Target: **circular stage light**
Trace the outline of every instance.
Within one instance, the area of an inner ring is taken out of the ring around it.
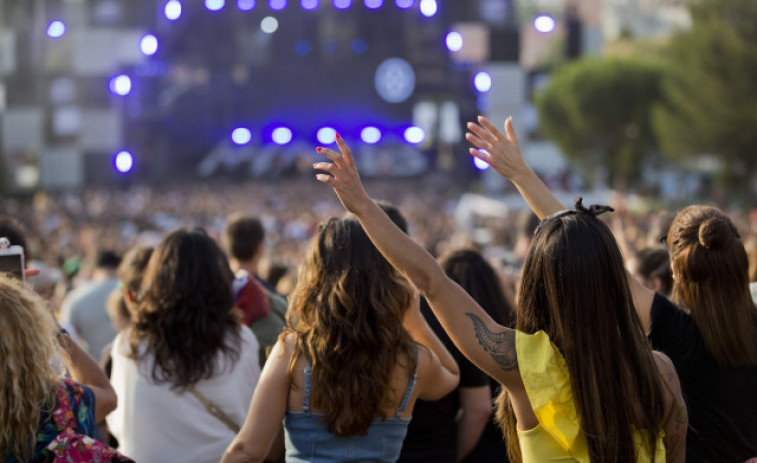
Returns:
[[[352,4],[352,0],[333,0],[333,6],[338,9],[342,10],[350,8]]]
[[[210,11],[219,11],[224,8],[225,4],[225,0],[205,0],[205,4],[206,8]]]
[[[548,33],[553,32],[556,26],[556,22],[552,16],[546,15],[539,15],[534,19],[533,23],[534,27],[538,32],[543,33]]]
[[[255,0],[237,0],[237,8],[242,11],[250,11],[254,8],[256,4]]]
[[[414,144],[418,144],[424,141],[425,137],[425,132],[420,127],[412,126],[405,130],[404,135],[405,140],[409,143]]]
[[[244,127],[238,127],[233,130],[231,134],[231,138],[234,143],[238,145],[244,145],[248,144],[251,140],[252,136],[251,132],[248,128]]]
[[[423,15],[427,17],[431,17],[435,15],[437,11],[438,7],[436,0],[421,0],[420,5],[420,10]]]
[[[291,129],[282,126],[275,128],[272,132],[272,139],[275,143],[281,145],[285,145],[292,141],[293,135]]]
[[[480,92],[487,92],[491,89],[492,85],[492,80],[491,76],[488,72],[484,71],[480,71],[475,75],[474,80],[474,85],[476,89]]]
[[[158,40],[156,36],[151,34],[147,34],[141,38],[140,43],[140,49],[143,54],[147,56],[152,56],[157,52],[158,48]]]
[[[176,0],[169,0],[166,4],[164,10],[164,14],[166,18],[172,21],[177,20],[181,16],[182,12],[182,5],[180,1]]]
[[[65,33],[66,28],[64,23],[59,20],[54,20],[49,23],[46,33],[48,37],[53,38],[58,38],[62,37]]]
[[[411,65],[406,61],[397,57],[384,60],[378,67],[375,73],[374,81],[377,92],[381,98],[390,103],[397,103],[407,100],[412,94],[415,87],[415,74]]]
[[[266,33],[271,34],[277,30],[279,25],[277,19],[271,16],[266,16],[261,22],[260,27],[262,31]]]
[[[458,31],[452,31],[447,34],[445,42],[448,50],[452,52],[457,52],[461,50],[463,46],[463,37]]]
[[[121,96],[125,96],[129,94],[132,87],[132,83],[130,77],[124,74],[123,74],[112,77],[110,80],[109,85],[110,91],[115,94]]]
[[[132,154],[127,151],[120,151],[114,156],[113,161],[114,168],[121,173],[127,173],[132,170],[134,164],[134,160]]]
[[[380,130],[377,127],[369,126],[362,129],[361,134],[361,138],[364,143],[369,144],[374,144],[378,143],[381,139],[382,135]]]
[[[335,129],[331,127],[321,127],[317,132],[316,137],[319,143],[326,145],[331,144],[335,142],[336,133],[337,133]]]

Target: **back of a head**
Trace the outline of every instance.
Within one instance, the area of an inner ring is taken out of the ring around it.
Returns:
[[[669,295],[672,289],[674,281],[668,251],[659,246],[642,249],[635,256],[636,263],[635,273],[639,275],[646,280],[657,278],[660,280],[661,287],[659,292],[665,295]]]
[[[143,295],[132,323],[131,341],[132,353],[136,356],[139,343],[145,343],[149,354],[154,356],[153,379],[158,382],[168,382],[177,388],[183,388],[215,375],[215,360],[218,353],[222,352],[234,363],[239,355],[239,335],[233,313],[232,274],[227,259],[216,242],[200,229],[180,229],[166,236],[155,249],[150,258],[144,274]]]
[[[252,216],[241,214],[233,214],[228,219],[223,231],[222,238],[222,244],[225,251],[232,257],[241,261],[249,261],[254,258],[265,237],[264,229],[260,221],[256,218]]]
[[[118,275],[124,288],[135,296],[140,294],[143,276],[150,258],[155,248],[144,246],[140,246],[130,249],[124,256],[118,268]]]
[[[558,347],[566,360],[575,402],[592,461],[618,461],[619,456],[633,454],[634,446],[630,424],[652,431],[649,435],[655,437],[661,426],[664,410],[664,400],[660,377],[653,360],[652,352],[635,311],[621,253],[609,228],[591,212],[566,212],[544,220],[539,226],[524,264],[517,323],[518,330],[531,334],[543,329]],[[645,403],[644,415],[635,419],[631,411],[636,403]],[[647,442],[650,449],[655,445],[654,439]],[[628,384],[627,378],[635,378],[634,384]]]
[[[402,324],[403,317],[412,302],[413,293],[408,283],[383,257],[373,245],[356,219],[329,219],[320,225],[301,267],[297,286],[292,295],[287,317],[287,333],[295,333],[296,345],[289,372],[299,354],[304,355],[313,366],[313,386],[311,390],[311,403],[326,414],[325,420],[330,432],[342,436],[364,434],[379,412],[392,402],[391,374],[396,366],[398,357],[405,354],[413,366],[412,341]]]
[[[0,449],[5,453],[14,454],[19,462],[31,460],[31,452],[34,445],[42,408],[51,406],[51,394],[56,383],[56,376],[50,365],[57,351],[55,336],[57,332],[57,326],[49,310],[43,301],[19,281],[0,275],[0,326],[3,332],[0,336],[0,430]]]
[[[112,270],[116,270],[119,266],[121,262],[121,257],[117,255],[114,251],[110,250],[98,250],[95,259],[95,267],[99,269]]]
[[[668,233],[667,242],[676,277],[673,289],[674,300],[690,311],[710,353],[720,366],[730,368],[757,364],[757,312],[749,291],[748,260],[745,249],[737,230],[729,218],[715,207],[695,205],[686,208],[678,213]]]
[[[507,300],[503,291],[500,280],[495,271],[478,251],[467,249],[452,252],[440,258],[440,263],[446,274],[463,288],[496,322],[504,326],[511,326],[515,320],[515,310]]]

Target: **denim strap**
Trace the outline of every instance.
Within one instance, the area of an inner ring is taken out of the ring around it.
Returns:
[[[305,368],[304,373],[304,383],[305,381],[304,391],[303,410],[305,413],[309,413],[309,396],[310,392],[311,380],[312,373],[310,364],[308,363]]]
[[[414,352],[416,360],[416,368],[405,392],[400,407],[396,413],[395,418],[400,418],[406,407],[409,401],[410,397],[415,385],[417,376],[417,367],[418,361],[417,346],[414,346]]]

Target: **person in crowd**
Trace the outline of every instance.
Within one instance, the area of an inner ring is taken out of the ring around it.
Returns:
[[[753,244],[749,253],[749,273],[750,289],[752,296],[753,300],[757,305],[757,243]]]
[[[264,231],[260,221],[253,217],[241,214],[234,214],[228,219],[222,235],[222,245],[228,256],[231,267],[235,275],[234,285],[235,307],[242,319],[242,323],[250,327],[260,342],[260,364],[264,365],[268,354],[275,344],[285,325],[287,302],[283,297],[274,291],[272,286],[257,275],[258,263],[262,255]]]
[[[239,325],[233,314],[232,273],[220,246],[201,229],[181,229],[168,234],[154,250],[148,262],[140,288],[135,294],[136,307],[132,315],[130,327],[118,335],[113,343],[111,383],[119,395],[119,405],[107,420],[110,431],[120,443],[120,449],[138,461],[146,463],[174,461],[217,462],[241,425],[260,375],[257,340],[249,328]]]
[[[458,423],[457,434],[458,459],[470,463],[504,463],[508,461],[505,440],[494,419],[493,398],[501,394],[501,387],[497,381],[487,376],[487,382],[483,390],[477,387],[465,388],[461,380],[459,392],[463,413]],[[501,280],[494,269],[479,252],[469,249],[464,249],[452,252],[440,258],[440,264],[449,278],[458,284],[500,325],[511,327],[515,324],[515,309],[510,305],[501,284]],[[472,412],[470,417],[466,417],[466,408],[477,410],[486,403],[489,413],[480,413],[492,418],[486,420],[483,428]]]
[[[576,207],[547,217],[539,210],[534,211],[542,218],[524,264],[520,297],[517,306],[517,331],[495,322],[460,286],[450,279],[429,253],[398,229],[364,191],[350,150],[337,134],[338,152],[323,148],[316,149],[331,161],[314,163],[318,180],[332,187],[345,208],[355,214],[378,249],[424,296],[459,350],[507,389],[507,405],[501,394],[498,400],[498,414],[507,425],[509,455],[512,461],[539,462],[558,459],[599,462],[618,461],[684,461],[687,415],[674,367],[664,354],[654,353],[646,339],[633,302],[620,251],[608,227],[596,217],[605,207],[586,208],[577,200]],[[468,138],[479,148],[488,150],[478,156],[501,173],[509,157],[523,159],[510,119],[505,137],[484,118],[485,129],[473,123]],[[528,170],[542,188],[538,193],[549,194],[539,179]],[[562,207],[548,195],[556,210]],[[516,176],[516,187],[523,179]]]
[[[96,257],[94,270],[89,281],[71,291],[64,299],[61,306],[60,314],[61,322],[73,326],[79,339],[85,343],[88,352],[94,359],[100,359],[107,345],[112,342],[116,332],[111,325],[106,309],[107,298],[112,291],[117,288],[119,281],[116,272],[121,258],[113,252],[108,250],[99,250]]]
[[[632,274],[647,288],[663,295],[669,297],[671,293],[673,285],[673,274],[670,263],[668,252],[665,248],[657,246],[655,247],[645,248],[637,252],[630,266]]]
[[[397,461],[416,398],[432,400],[440,398],[455,388],[459,377],[457,365],[420,314],[417,297],[405,279],[384,260],[355,219],[331,219],[320,225],[302,265],[287,317],[287,325],[266,364],[243,428],[229,447],[222,462],[259,462],[266,455],[283,418],[286,432],[286,462]]]
[[[628,278],[638,314],[643,328],[647,330],[653,347],[665,353],[675,365],[687,403],[690,424],[686,441],[687,462],[741,462],[757,456],[757,395],[753,393],[757,388],[757,310],[749,294],[746,252],[733,223],[718,209],[706,206],[690,206],[677,213],[664,240],[668,248],[674,277],[673,302],[647,288],[632,276]],[[471,123],[468,138],[476,147],[493,150],[489,156],[472,149],[470,154],[489,161],[498,172],[512,181],[538,216],[546,217],[559,211],[563,207],[524,162],[510,121],[506,124],[507,137],[500,132],[485,119],[480,119],[482,126]],[[666,439],[671,442],[676,437],[666,432]],[[599,267],[594,267],[595,272],[604,271]]]
[[[0,340],[0,460],[9,463],[33,461],[50,461],[55,457],[61,461],[93,461],[97,453],[106,461],[128,461],[125,457],[91,439],[95,434],[95,423],[101,420],[116,407],[117,397],[106,376],[90,356],[68,337],[57,325],[46,303],[18,280],[0,274],[0,326],[3,330]],[[56,371],[57,359],[62,359],[71,377],[65,379]],[[80,460],[66,459],[74,455]]]

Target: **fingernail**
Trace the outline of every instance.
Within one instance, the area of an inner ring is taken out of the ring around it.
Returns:
[[[317,152],[321,152],[322,148],[321,147],[317,147],[316,150]]]
[[[336,139],[340,139],[342,138],[339,133],[336,133],[335,137]]]
[[[470,122],[469,123],[468,121],[467,126],[470,127],[474,126],[474,123]]]

